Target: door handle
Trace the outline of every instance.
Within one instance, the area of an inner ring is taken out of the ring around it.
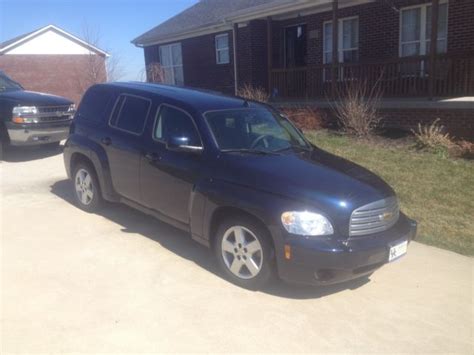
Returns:
[[[101,142],[105,145],[107,146],[111,144],[112,142],[111,138],[110,137],[106,137],[102,139]]]
[[[158,154],[154,153],[145,153],[144,156],[146,160],[151,163],[156,162],[160,160],[161,160],[161,158]]]

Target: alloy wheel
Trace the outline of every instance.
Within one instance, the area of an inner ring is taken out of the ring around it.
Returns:
[[[76,194],[80,202],[84,205],[89,205],[92,201],[94,197],[94,188],[91,176],[89,172],[81,168],[76,172],[75,181],[75,186]]]
[[[227,268],[236,276],[242,279],[251,279],[257,276],[261,269],[263,264],[263,249],[258,239],[252,231],[242,226],[233,226],[226,231],[222,240],[221,247],[221,251],[224,262]]]

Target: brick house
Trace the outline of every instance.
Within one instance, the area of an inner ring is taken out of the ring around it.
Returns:
[[[196,4],[133,40],[135,45],[143,48],[147,67],[156,62],[162,66],[166,83],[216,90],[231,94],[244,84],[265,88],[280,105],[311,104],[329,112],[327,100],[336,99],[350,82],[380,87],[384,98],[381,105],[385,125],[410,129],[419,122],[428,123],[438,117],[453,134],[474,139],[474,76],[474,1],[466,0],[237,0],[230,1],[201,0]]]
[[[27,90],[50,93],[66,97],[78,103],[84,91],[93,83],[106,81],[107,77],[106,70],[106,59],[109,55],[104,51],[53,25],[49,25],[32,32],[14,38],[0,44],[0,69],[13,79],[18,82]]]

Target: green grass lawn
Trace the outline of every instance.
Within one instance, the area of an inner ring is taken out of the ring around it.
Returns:
[[[307,137],[318,147],[355,162],[376,173],[392,186],[398,195],[403,212],[419,223],[417,240],[423,243],[436,246],[467,255],[474,255],[474,162],[463,160],[454,160],[442,157],[429,153],[423,153],[415,151],[407,145],[395,147],[361,140],[324,131],[311,131],[306,133]]]

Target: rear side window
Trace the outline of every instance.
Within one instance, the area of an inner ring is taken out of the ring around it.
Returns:
[[[98,123],[104,120],[107,113],[108,106],[110,105],[114,94],[110,91],[103,88],[92,88],[86,92],[84,96],[81,101],[80,105],[78,109],[77,116],[87,121]]]
[[[110,125],[121,130],[138,135],[142,133],[151,107],[151,100],[145,98],[132,95],[121,95],[117,100],[110,119]]]
[[[178,109],[166,105],[162,105],[155,123],[154,134],[154,138],[161,141],[168,142],[171,137],[184,137],[188,138],[188,145],[193,146],[202,146],[199,135],[192,119],[187,113]]]

